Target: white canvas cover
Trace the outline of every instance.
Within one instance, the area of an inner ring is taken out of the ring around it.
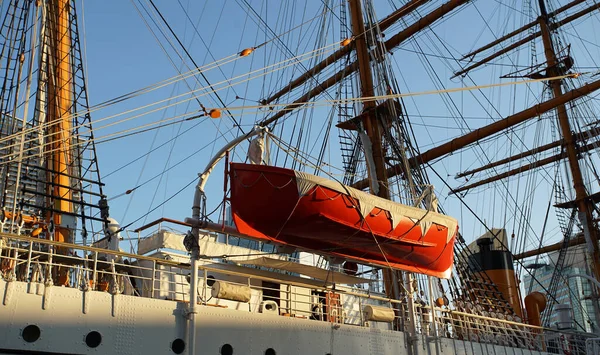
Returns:
[[[375,207],[389,212],[392,220],[392,224],[394,228],[400,223],[401,219],[405,217],[410,219],[416,223],[418,220],[423,235],[425,235],[433,223],[443,226],[448,228],[446,243],[450,240],[457,230],[458,224],[457,220],[451,217],[434,212],[415,207],[405,205],[381,198],[364,192],[345,185],[340,182],[331,180],[299,171],[295,171],[296,180],[299,196],[303,196],[315,186],[319,185],[338,192],[349,195],[358,201],[360,210],[363,217],[367,216]]]
[[[251,290],[250,286],[244,285],[240,285],[222,281],[217,281],[212,285],[211,295],[212,297],[234,301],[243,302],[249,302],[251,299]]]
[[[389,322],[387,323],[394,321],[395,317],[395,313],[393,309],[386,307],[371,305],[366,305],[364,308],[365,319],[368,321]]]
[[[253,139],[250,143],[248,150],[248,157],[251,164],[261,165],[263,161],[264,144],[264,140],[262,136],[260,136]]]

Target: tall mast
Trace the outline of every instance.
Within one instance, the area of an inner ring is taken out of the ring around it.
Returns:
[[[48,42],[49,59],[48,96],[48,123],[50,127],[48,145],[48,181],[52,181],[47,191],[52,206],[46,217],[48,222],[54,222],[54,240],[65,242],[73,242],[73,232],[75,228],[73,214],[73,197],[70,178],[73,160],[71,146],[71,111],[73,103],[73,82],[71,60],[71,33],[69,17],[70,9],[70,0],[48,0],[48,31],[49,29]]]
[[[387,181],[387,175],[385,169],[385,163],[381,138],[381,129],[378,118],[375,113],[376,102],[372,100],[365,101],[363,110],[366,114],[363,123],[365,132],[370,141],[372,153],[372,166],[367,168],[371,185],[370,189],[372,193],[386,199],[390,197]],[[369,53],[367,48],[365,28],[360,0],[350,0],[349,4],[351,15],[352,30],[355,36],[355,44],[360,82],[361,97],[375,97]],[[365,154],[369,154],[367,148]],[[368,156],[366,161],[369,162]]]
[[[570,125],[569,118],[565,104],[559,104],[557,108],[558,119],[566,150],[569,166],[572,176],[576,197],[576,202],[578,209],[578,216],[583,228],[584,234],[588,247],[591,258],[593,272],[596,279],[600,281],[600,254],[598,248],[598,238],[597,231],[593,224],[592,213],[588,194],[586,190],[578,159],[578,152]],[[539,4],[541,16],[538,19],[541,31],[547,65],[547,76],[552,77],[562,75],[559,70],[558,62],[554,48],[548,22],[549,17],[546,8],[544,0],[539,0]],[[562,80],[551,80],[549,84],[553,92],[553,97],[559,97],[563,94],[562,89]]]
[[[388,200],[390,196],[387,181],[381,136],[381,127],[375,114],[376,102],[373,100],[365,100],[363,111],[366,113],[362,121],[368,142],[363,142],[367,164],[367,169],[370,182],[370,189],[371,193]],[[361,97],[375,97],[370,59],[366,41],[366,36],[361,4],[361,0],[350,0],[349,5],[351,13],[351,19],[352,31],[355,37],[355,45],[360,83]],[[392,271],[384,270],[383,272],[385,289],[388,297],[395,298],[399,296],[397,289],[396,277]],[[372,147],[369,153],[368,146]],[[372,152],[372,158],[368,156]]]
[[[376,102],[372,100],[366,100],[363,107],[364,118],[362,122],[367,138],[365,139],[363,134],[359,134],[363,140],[370,183],[370,189],[371,193],[386,199],[390,198],[388,183],[383,152],[381,127],[376,112]],[[361,0],[350,0],[349,5],[351,13],[352,28],[355,38],[355,46],[356,50],[360,83],[361,97],[375,97],[373,79],[369,54],[366,41],[366,36],[361,5]],[[389,298],[398,299],[400,295],[398,282],[400,278],[397,272],[386,268],[383,273],[385,292]],[[414,335],[414,327],[415,323],[414,312],[409,312],[409,333]],[[412,295],[409,291],[407,297],[409,309],[414,309]],[[411,276],[407,273],[406,278],[407,289],[411,289]],[[368,146],[372,147],[369,153]],[[368,157],[371,152],[373,157]],[[410,354],[413,348],[409,348]]]
[[[0,51],[6,54],[0,57],[0,76],[3,82],[0,98],[0,110],[3,114],[0,136],[7,142],[2,144],[0,158],[3,183],[0,211],[11,222],[3,231],[50,239],[62,242],[74,242],[78,230],[84,243],[97,221],[106,224],[107,209],[102,189],[96,155],[80,47],[75,10],[75,0],[45,0],[27,1],[15,0],[10,2],[10,9],[3,21],[0,36],[7,40],[0,42]],[[71,252],[67,247],[59,247],[54,250],[61,255]],[[64,272],[56,279],[60,285],[68,280]],[[31,99],[35,102],[35,109],[29,110]],[[100,200],[98,204],[90,203],[93,199]],[[27,83],[24,90],[19,83]]]

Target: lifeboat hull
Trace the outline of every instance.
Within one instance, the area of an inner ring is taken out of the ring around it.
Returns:
[[[230,200],[233,220],[239,232],[255,239],[291,246],[321,254],[350,259],[360,262],[409,271],[444,278],[450,277],[453,260],[453,248],[458,226],[457,221],[450,217],[433,212],[400,204],[367,194],[334,181],[288,169],[262,165],[231,163],[230,168],[231,196]]]

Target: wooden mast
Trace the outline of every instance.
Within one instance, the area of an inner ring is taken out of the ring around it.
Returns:
[[[367,142],[363,141],[363,147],[370,142],[374,169],[368,168],[369,178],[371,182],[370,189],[372,193],[386,199],[390,198],[382,141],[382,127],[379,122],[376,111],[376,101],[367,100],[364,104],[363,113],[363,125],[368,138]],[[355,46],[359,73],[361,94],[362,97],[374,97],[373,79],[364,23],[361,5],[361,0],[350,0],[349,5],[351,14],[352,30],[355,36]],[[387,296],[392,299],[399,299],[400,295],[398,282],[401,278],[396,271],[389,269],[382,270],[385,291]],[[414,312],[409,311],[409,334],[414,334],[416,322]],[[414,311],[413,294],[409,291],[407,295],[407,307]],[[411,290],[412,284],[410,274],[406,274],[406,289]],[[413,353],[412,346],[408,348],[409,354]],[[399,310],[396,308],[396,316],[399,316]],[[365,147],[365,155],[370,154]],[[367,165],[370,159],[367,157]]]
[[[387,183],[387,176],[385,168],[385,163],[381,138],[381,127],[375,113],[376,101],[367,100],[364,104],[363,112],[365,112],[363,123],[366,134],[370,140],[373,159],[374,170],[368,167],[369,180],[371,181],[370,188],[370,192],[388,200],[390,196]],[[355,37],[355,46],[357,58],[361,95],[363,97],[375,97],[370,59],[366,41],[366,36],[361,4],[361,0],[350,0],[349,5],[351,16],[352,31]],[[398,298],[399,294],[395,280],[394,273],[390,270],[384,270],[383,272],[385,291],[389,298]],[[364,154],[369,154],[367,150]],[[373,182],[378,182],[375,186]]]
[[[591,255],[592,269],[596,280],[600,280],[600,253],[598,249],[598,238],[597,231],[593,223],[591,208],[580,167],[578,157],[578,152],[570,125],[569,118],[565,104],[559,104],[557,108],[558,119],[566,150],[569,166],[572,176],[574,189],[575,189],[579,218],[584,230],[584,235]],[[552,41],[548,20],[548,14],[546,9],[544,0],[539,0],[541,16],[538,18],[544,47],[544,52],[547,62],[547,75],[551,77],[560,75],[558,66],[558,62]],[[553,92],[554,98],[559,97],[563,94],[562,89],[562,80],[551,80],[549,84]]]
[[[390,198],[387,182],[387,176],[385,168],[385,163],[381,138],[381,127],[374,111],[377,102],[370,100],[365,101],[363,110],[366,114],[363,122],[365,131],[370,140],[372,152],[375,175],[372,177],[372,170],[368,169],[370,181],[376,181],[378,186],[371,186],[371,192],[383,198],[388,199]],[[360,0],[351,0],[349,3],[351,14],[352,30],[355,36],[355,44],[360,81],[361,97],[375,97],[370,60],[366,40],[366,36]]]
[[[71,111],[73,100],[72,86],[73,82],[71,64],[71,39],[69,15],[70,11],[70,0],[49,0],[48,5],[49,30],[48,43],[49,58],[48,97],[48,123],[50,127],[48,134],[48,182],[48,194],[51,199],[51,208],[46,217],[48,222],[52,222],[54,226],[54,240],[62,242],[73,242],[72,230],[76,227],[70,223],[73,210],[71,183],[69,176],[73,158],[71,154]]]

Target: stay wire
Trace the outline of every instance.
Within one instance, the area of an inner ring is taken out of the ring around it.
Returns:
[[[170,25],[166,20],[163,15],[160,11],[156,6],[153,0],[148,0],[160,17],[182,49],[194,66],[198,69],[199,67],[189,52],[186,47],[181,41]],[[246,134],[243,129],[233,115],[229,111],[226,104],[216,92],[213,93],[217,99],[222,106],[222,108],[226,110],[234,123],[242,134]],[[211,89],[214,90],[210,82],[203,72],[199,70],[199,73]]]

